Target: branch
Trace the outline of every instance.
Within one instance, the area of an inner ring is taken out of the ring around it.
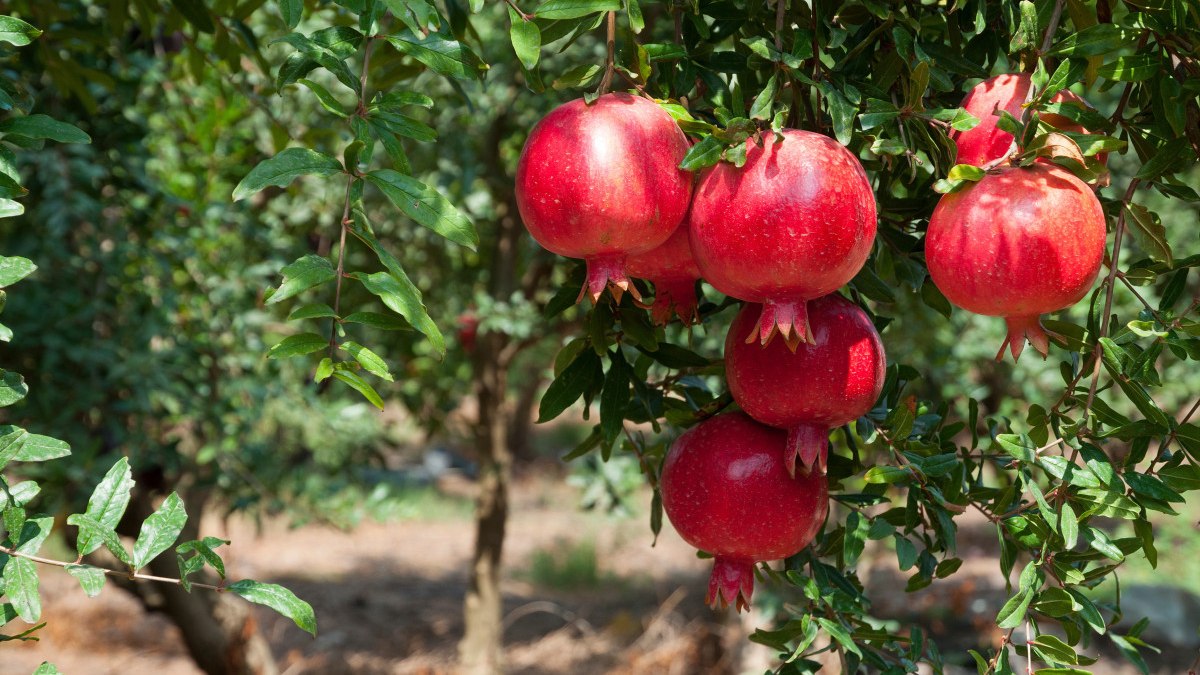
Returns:
[[[106,575],[123,578],[135,581],[165,583],[183,586],[183,580],[144,574],[133,572],[126,572],[90,565],[88,567],[102,571]],[[0,546],[0,553],[6,554],[10,556],[28,559],[36,563],[65,568],[77,566],[77,563],[56,560],[23,553],[8,547]],[[221,592],[225,591],[225,587],[197,582],[190,582],[190,586]]]
[[[610,88],[615,68],[615,11],[611,11],[607,13],[606,38],[606,54],[605,71],[599,86],[598,92],[601,96],[607,94]]]

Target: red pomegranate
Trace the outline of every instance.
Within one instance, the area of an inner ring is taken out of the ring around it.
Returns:
[[[681,537],[692,545],[715,556],[707,599],[709,605],[724,607],[734,603],[738,610],[748,609],[753,590],[755,562],[790,557],[809,544],[821,528],[829,508],[826,478],[815,473],[805,477],[791,477],[783,464],[785,433],[758,423],[742,413],[729,413],[710,418],[680,436],[672,445],[664,462],[660,483],[664,511]]]
[[[807,131],[784,130],[782,142],[766,136],[761,147],[751,143],[743,168],[724,162],[707,171],[697,186],[690,217],[692,251],[703,278],[725,295],[765,305],[755,331],[747,338],[766,344],[779,331],[791,349],[812,338],[805,303],[839,289],[859,271],[870,253],[876,230],[876,205],[869,181],[857,158],[833,139]]]
[[[975,313],[1006,318],[1009,332],[996,357],[1000,360],[1007,345],[1016,361],[1027,339],[1042,356],[1048,355],[1049,342],[1039,316],[1071,306],[1086,294],[1094,282],[1105,254],[1106,222],[1100,202],[1088,186],[1068,171],[1046,162],[1023,168],[1007,167],[986,175],[982,180],[961,191],[944,195],[931,216],[925,240],[926,262],[933,281],[951,303]]]
[[[647,280],[654,284],[655,298],[651,311],[654,322],[661,325],[667,324],[674,312],[686,326],[699,322],[695,286],[701,275],[692,257],[688,225],[686,220],[664,244],[650,251],[628,257],[626,268],[629,276]]]
[[[803,473],[824,473],[828,451],[828,436],[831,429],[856,419],[873,408],[885,380],[886,358],[881,338],[865,311],[838,295],[832,294],[810,302],[808,306],[813,335],[810,343],[802,345],[793,353],[777,342],[764,347],[746,344],[741,336],[751,329],[760,313],[756,305],[745,305],[733,322],[725,342],[726,377],[733,397],[745,412],[759,422],[787,430],[786,466],[794,474],[797,457]]]
[[[955,131],[949,134],[958,147],[957,163],[981,166],[1004,156],[1012,146],[1013,136],[997,127],[999,116],[993,113],[997,108],[1008,112],[1020,120],[1024,112],[1023,106],[1031,84],[1031,76],[1026,73],[997,75],[976,85],[963,100],[962,107],[980,120],[979,124],[970,130],[961,132]],[[1059,130],[1080,133],[1088,133],[1085,128],[1066,117],[1056,114],[1043,114],[1040,119]],[[1067,89],[1062,89],[1051,98],[1051,103],[1072,103],[1084,108],[1089,107],[1083,99]],[[1107,154],[1101,154],[1096,157],[1102,162],[1106,162]]]
[[[627,255],[649,251],[664,243],[676,229],[688,209],[693,175],[678,168],[690,144],[671,116],[653,101],[620,93],[602,95],[589,106],[581,98],[559,106],[540,121],[531,132],[520,157],[515,178],[515,192],[519,211],[531,236],[546,249],[563,256],[585,259],[588,268],[586,290],[595,302],[609,283],[618,298],[625,289],[633,292],[624,269]]]

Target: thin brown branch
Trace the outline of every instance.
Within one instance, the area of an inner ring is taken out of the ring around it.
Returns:
[[[166,583],[183,586],[183,581],[179,579],[109,569],[88,564],[90,568],[99,570],[106,575],[144,582]],[[36,563],[63,568],[77,566],[77,563],[57,560],[20,552],[12,548],[0,546],[0,553],[15,557],[28,559]],[[219,592],[223,592],[225,587],[197,582],[190,582],[190,586]]]
[[[527,22],[533,20],[534,15],[528,14],[523,11],[515,4],[514,0],[505,0],[509,7],[511,7],[514,11],[523,21]]]
[[[782,37],[785,21],[787,0],[776,0],[776,17],[774,43],[777,51],[783,52],[783,42]]]
[[[1050,20],[1044,35],[1039,52],[1039,58],[1048,51],[1053,43],[1053,39],[1061,19],[1062,13],[1064,6],[1064,0],[1057,0],[1054,7]]]
[[[615,68],[615,53],[616,15],[615,11],[610,11],[607,15],[606,24],[606,54],[605,71],[599,86],[598,95],[604,95],[608,93],[611,85]]]

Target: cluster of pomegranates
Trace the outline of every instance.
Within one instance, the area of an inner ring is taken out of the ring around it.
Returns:
[[[865,311],[834,292],[854,277],[870,255],[876,232],[876,205],[870,182],[857,158],[837,142],[820,134],[790,129],[749,142],[744,166],[721,163],[695,177],[679,168],[690,144],[671,116],[649,99],[618,93],[562,104],[534,127],[524,147],[515,176],[517,204],[531,236],[551,252],[587,261],[585,289],[595,302],[608,287],[619,302],[623,291],[642,301],[630,275],[654,284],[653,318],[663,324],[676,314],[685,324],[697,321],[695,283],[701,277],[723,294],[746,301],[725,338],[725,369],[731,394],[743,411],[712,416],[680,436],[668,451],[659,480],[664,510],[681,537],[715,557],[708,597],[710,604],[748,608],[756,562],[787,557],[804,549],[820,529],[829,510],[825,472],[830,430],[868,413],[882,390],[886,360],[881,338]],[[973,312],[1007,317],[1014,358],[1027,338],[1044,354],[1047,341],[1038,316],[1078,301],[1094,280],[1104,248],[1104,218],[1093,192],[1074,175],[1049,163],[1038,163],[1028,168],[1000,168],[966,189],[943,197],[930,221],[925,252],[933,280],[952,302]],[[1002,76],[979,85],[964,106],[986,122],[956,138],[962,160],[985,164],[1007,153],[1013,139],[994,125],[993,109],[1022,106],[1029,76]]]

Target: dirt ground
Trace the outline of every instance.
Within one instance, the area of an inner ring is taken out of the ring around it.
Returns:
[[[511,673],[762,673],[773,655],[744,639],[758,618],[715,613],[703,606],[708,566],[668,528],[654,548],[646,520],[579,512],[578,495],[558,478],[530,477],[517,484],[506,553],[506,658]],[[432,517],[401,522],[365,524],[351,532],[316,526],[290,529],[283,523],[271,523],[260,529],[248,522],[214,523],[204,532],[234,540],[226,558],[232,578],[253,578],[285,584],[314,606],[321,630],[314,640],[268,610],[257,617],[285,675],[371,675],[452,673],[473,528],[469,519]],[[42,573],[45,628],[40,643],[5,643],[0,675],[24,675],[49,659],[66,675],[196,675],[176,628],[162,617],[146,613],[132,598],[110,585],[97,599],[87,599],[69,576],[50,569]],[[991,624],[1003,596],[987,532],[973,540],[967,526],[961,553],[968,560],[952,585],[940,583],[914,596],[906,595],[890,554],[878,556],[867,578],[877,614],[916,621],[944,642],[946,655],[960,662],[965,650],[998,643],[999,635]],[[576,591],[535,585],[530,570],[537,552],[593,542],[599,584]],[[1153,667],[1156,673],[1183,673],[1194,654],[1171,654],[1169,649]],[[1135,668],[1111,656],[1091,668],[1095,673],[1132,674]],[[975,673],[974,667],[947,671]]]

